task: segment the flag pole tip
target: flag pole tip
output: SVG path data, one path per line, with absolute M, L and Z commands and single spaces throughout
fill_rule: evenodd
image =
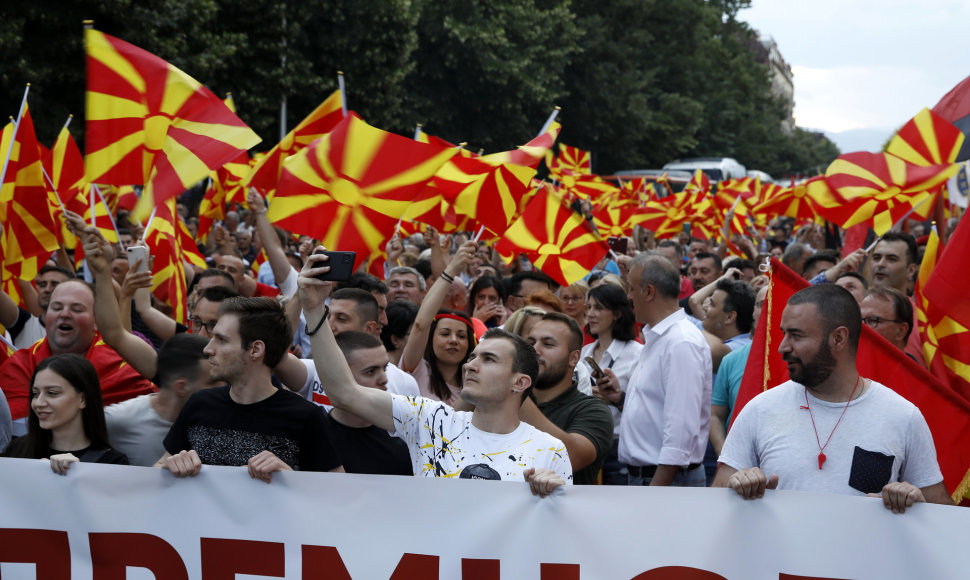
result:
M 73 116 L 73 114 L 69 114 L 69 119 L 73 119 L 74 114 Z
M 31 83 L 29 81 L 27 84 L 26 82 L 26 86 L 27 88 L 31 87 Z
M 557 105 L 553 108 L 557 111 L 561 111 L 561 107 Z
M 338 76 L 342 76 L 344 75 L 343 71 L 338 70 L 337 73 Z
M 94 22 L 93 20 L 83 20 L 82 23 L 85 28 L 93 28 Z
M 415 125 L 419 128 L 423 127 L 423 124 L 422 123 L 418 123 Z

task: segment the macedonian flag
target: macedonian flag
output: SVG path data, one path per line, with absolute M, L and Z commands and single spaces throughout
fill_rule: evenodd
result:
M 341 91 L 337 90 L 287 134 L 285 138 L 258 161 L 245 183 L 258 189 L 267 196 L 275 191 L 281 175 L 284 161 L 289 157 L 331 131 L 343 119 Z
M 518 219 L 509 227 L 495 247 L 505 261 L 510 261 L 519 253 L 525 253 L 535 266 L 562 285 L 567 286 L 585 277 L 607 253 L 609 249 L 603 238 L 579 215 L 564 205 L 560 197 L 545 188 L 541 188 Z
M 349 113 L 331 132 L 289 158 L 284 164 L 283 174 L 267 214 L 269 220 L 297 234 L 306 234 L 318 239 L 329 249 L 357 252 L 359 261 L 377 251 L 397 222 L 438 169 L 456 153 L 456 149 L 421 143 L 370 126 L 353 113 Z
M 145 185 L 145 190 L 135 209 L 136 216 L 145 220 L 153 207 L 177 195 L 259 142 L 260 138 L 227 107 L 223 101 L 195 80 L 165 61 L 133 45 L 88 27 L 85 31 L 85 47 L 87 56 L 86 151 L 86 174 L 89 182 L 116 185 Z
M 822 216 L 844 228 L 865 222 L 871 223 L 876 235 L 882 235 L 890 229 L 893 224 L 912 210 L 919 215 L 932 210 L 933 191 L 939 188 L 959 170 L 959 165 L 946 163 L 921 166 L 915 165 L 888 153 L 855 152 L 841 155 L 826 170 L 826 182 L 843 200 L 842 204 L 822 211 Z

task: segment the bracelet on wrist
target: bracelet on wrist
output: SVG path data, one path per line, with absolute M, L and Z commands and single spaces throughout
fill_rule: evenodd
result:
M 446 280 L 449 284 L 454 282 L 455 278 L 446 272 L 441 272 L 440 277 Z
M 309 328 L 308 323 L 305 327 L 305 332 L 307 336 L 312 336 L 317 333 L 329 316 L 330 312 L 328 305 L 325 305 L 325 309 L 324 314 L 318 323 L 312 331 Z

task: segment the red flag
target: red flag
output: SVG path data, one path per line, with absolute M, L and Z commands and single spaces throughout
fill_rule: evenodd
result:
M 495 248 L 509 262 L 517 253 L 525 253 L 537 268 L 545 273 L 562 285 L 567 286 L 586 276 L 607 253 L 609 249 L 602 237 L 578 214 L 564 206 L 559 196 L 542 188 L 530 202 L 528 207 L 523 213 L 508 229 Z
M 0 193 L 0 220 L 3 224 L 4 265 L 14 273 L 29 280 L 34 276 L 21 274 L 24 260 L 50 253 L 59 247 L 58 235 L 60 228 L 52 216 L 47 184 L 44 178 L 40 153 L 29 108 L 25 105 L 22 117 L 17 125 L 9 162 Z
M 958 128 L 966 135 L 970 135 L 970 77 L 967 77 L 947 93 L 933 108 L 932 111 Z M 957 156 L 957 161 L 970 160 L 970 140 L 965 140 Z
M 293 155 L 314 141 L 330 132 L 343 118 L 341 103 L 341 93 L 338 89 L 287 134 L 285 138 L 259 160 L 246 180 L 244 184 L 254 186 L 265 194 L 275 191 L 282 175 L 283 163 L 289 156 Z
M 382 246 L 385 237 L 438 169 L 455 154 L 456 150 L 418 142 L 369 126 L 354 113 L 350 113 L 328 134 L 292 156 L 285 162 L 277 193 L 269 207 L 267 218 L 292 232 L 318 237 L 327 248 L 357 252 L 359 262 Z
M 826 183 L 844 199 L 843 203 L 821 212 L 823 217 L 844 228 L 860 223 L 871 223 L 878 236 L 884 234 L 897 221 L 910 211 L 925 217 L 934 207 L 934 195 L 960 167 L 954 164 L 940 164 L 917 166 L 893 155 L 882 153 L 855 152 L 839 156 L 826 170 Z
M 963 496 L 970 486 L 970 402 L 957 394 L 867 326 L 863 325 L 856 361 L 857 369 L 861 375 L 886 385 L 918 407 L 927 421 L 935 443 L 939 463 L 947 489 L 955 499 Z M 746 404 L 756 395 L 789 379 L 786 365 L 777 350 L 783 338 L 780 326 L 781 315 L 788 300 L 795 292 L 807 286 L 806 281 L 776 260 L 772 259 L 771 284 L 753 340 L 750 353 L 734 407 L 733 416 L 737 416 Z
M 146 185 L 145 189 L 134 211 L 140 219 L 146 218 L 152 207 L 178 195 L 206 176 L 260 141 L 259 137 L 234 114 L 221 99 L 188 75 L 156 56 L 138 47 L 90 28 L 85 29 L 85 48 L 87 57 L 86 148 L 86 170 L 90 182 L 117 185 Z
M 154 259 L 152 291 L 158 299 L 167 303 L 173 308 L 175 320 L 183 324 L 187 323 L 187 285 L 184 268 L 185 250 L 194 248 L 183 248 L 179 233 L 180 220 L 176 215 L 175 198 L 171 198 L 156 208 L 156 212 L 147 225 L 144 238 Z

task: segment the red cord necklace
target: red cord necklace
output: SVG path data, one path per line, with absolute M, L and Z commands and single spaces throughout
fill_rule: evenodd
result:
M 824 451 L 830 441 L 846 412 L 852 400 L 861 380 L 861 375 L 857 375 L 857 381 L 843 410 L 836 424 L 830 433 L 824 446 L 820 441 L 815 423 L 813 414 L 810 406 L 806 387 L 805 392 L 806 408 L 809 412 L 813 428 L 819 448 L 818 461 L 820 471 L 827 458 Z

